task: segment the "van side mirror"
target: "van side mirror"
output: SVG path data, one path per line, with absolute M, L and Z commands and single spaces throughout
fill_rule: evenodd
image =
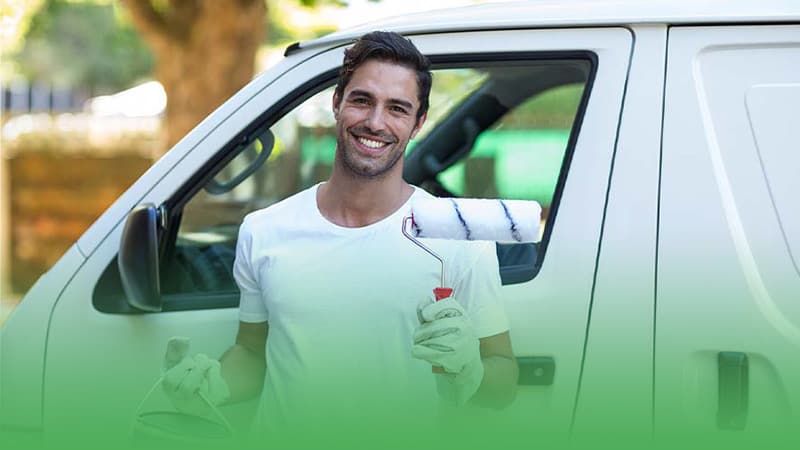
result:
M 129 213 L 123 230 L 118 259 L 119 272 L 128 303 L 137 309 L 150 312 L 159 312 L 162 308 L 159 273 L 158 238 L 157 230 L 160 211 L 152 204 L 143 204 L 136 207 Z

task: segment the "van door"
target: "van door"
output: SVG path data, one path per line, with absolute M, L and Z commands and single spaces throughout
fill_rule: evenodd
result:
M 282 179 L 294 174 L 284 175 L 280 170 L 294 167 L 288 140 L 268 139 L 263 129 L 290 110 L 290 103 L 314 93 L 322 82 L 332 80 L 342 59 L 341 48 L 316 55 L 296 55 L 250 84 L 211 115 L 150 169 L 82 238 L 78 243 L 91 251 L 88 258 L 63 291 L 51 314 L 47 344 L 42 423 L 47 434 L 114 439 L 129 439 L 133 422 L 139 412 L 172 409 L 158 388 L 146 398 L 159 377 L 167 341 L 173 336 L 190 337 L 192 353 L 203 353 L 216 358 L 233 344 L 238 325 L 238 293 L 231 274 L 236 235 L 241 218 L 249 210 L 258 208 L 298 187 L 284 188 Z M 160 209 L 159 244 L 160 281 L 163 306 L 160 312 L 144 313 L 131 307 L 123 290 L 117 262 L 125 215 L 138 204 L 152 204 Z M 255 405 L 253 401 L 225 408 L 232 425 L 240 431 L 246 429 Z M 253 160 L 266 151 L 271 159 L 262 168 L 232 189 L 234 181 Z M 275 133 L 289 140 L 287 132 Z
M 556 438 L 566 436 L 571 427 L 581 373 L 600 237 L 609 179 L 631 48 L 631 34 L 627 29 L 547 30 L 491 33 L 491 40 L 481 36 L 479 48 L 483 50 L 491 43 L 498 47 L 530 52 L 526 59 L 531 62 L 561 54 L 589 58 L 591 75 L 578 84 L 583 97 L 566 122 L 560 122 L 548 104 L 565 105 L 575 84 L 557 83 L 526 100 L 481 134 L 470 157 L 453 169 L 463 171 L 464 187 L 449 179 L 452 170 L 437 177 L 451 192 L 469 197 L 494 197 L 536 200 L 544 206 L 543 233 L 532 275 L 505 278 L 503 294 L 511 325 L 512 345 L 520 366 L 519 390 L 516 402 L 503 411 L 475 411 L 485 427 L 510 431 L 507 436 L 528 436 L 533 433 Z M 513 92 L 523 92 L 525 88 L 550 75 L 533 74 Z M 501 254 L 501 275 L 505 265 Z
M 515 404 L 492 417 L 528 428 L 565 432 L 570 424 L 578 384 L 606 193 L 631 46 L 631 33 L 625 29 L 606 28 L 452 33 L 415 36 L 411 39 L 435 63 L 434 86 L 429 123 L 413 145 L 424 150 L 441 132 L 468 145 L 454 160 L 413 176 L 430 190 L 444 189 L 455 194 L 539 199 L 547 208 L 543 240 L 518 271 L 510 270 L 503 293 L 511 321 L 513 346 L 522 366 L 521 392 Z M 277 201 L 328 176 L 335 146 L 329 99 L 344 46 L 329 49 L 301 51 L 293 56 L 305 61 L 279 75 L 271 84 L 247 97 L 237 96 L 238 105 L 222 106 L 231 112 L 134 203 L 150 203 L 162 208 L 161 253 L 163 311 L 145 314 L 130 309 L 121 290 L 116 262 L 122 227 L 120 216 L 64 291 L 52 313 L 48 343 L 44 409 L 46 428 L 80 433 L 100 429 L 112 435 L 125 435 L 141 402 L 158 377 L 165 344 L 171 335 L 183 335 L 192 338 L 192 351 L 218 356 L 233 342 L 237 326 L 238 297 L 231 275 L 231 253 L 240 221 L 246 213 Z M 491 120 L 466 120 L 454 133 L 448 117 L 466 118 L 476 111 L 491 113 L 469 98 L 498 105 Z M 270 150 L 266 165 L 232 188 L 247 162 Z M 241 415 L 240 428 L 247 428 L 247 405 L 228 414 Z M 546 115 L 560 110 L 558 121 Z M 564 100 L 572 110 L 557 107 Z M 166 407 L 155 398 L 153 407 Z
M 800 154 L 795 140 L 800 122 L 796 111 L 800 95 L 800 27 L 793 25 L 713 27 L 677 27 L 670 29 L 665 107 L 658 266 L 655 400 L 657 430 L 665 434 L 676 429 L 711 436 L 742 436 L 743 432 L 770 431 L 765 442 L 783 443 L 791 435 L 796 436 L 800 403 L 800 360 L 797 355 L 800 344 L 800 270 L 800 226 L 796 196 L 800 189 Z
M 621 433 L 628 439 L 644 439 L 642 446 L 652 437 L 652 410 L 656 249 L 664 76 L 666 60 L 667 27 L 663 25 L 631 25 L 635 39 L 607 199 L 588 328 L 588 332 L 573 429 L 576 438 L 588 439 L 594 447 L 598 446 L 597 438 L 613 441 L 616 447 Z

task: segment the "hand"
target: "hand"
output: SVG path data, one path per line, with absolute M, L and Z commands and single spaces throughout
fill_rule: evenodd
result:
M 436 376 L 437 390 L 442 397 L 449 401 L 460 405 L 466 403 L 477 391 L 483 379 L 484 369 L 480 354 L 480 342 L 476 336 L 463 308 L 451 297 L 437 302 L 428 300 L 418 305 L 417 314 L 421 324 L 414 333 L 414 345 L 412 349 L 412 355 L 444 369 L 445 373 Z
M 230 394 L 227 384 L 221 374 L 221 366 L 219 361 L 211 359 L 203 354 L 198 354 L 193 357 L 184 356 L 188 349 L 188 341 L 179 341 L 177 344 L 174 338 L 168 345 L 168 349 L 165 356 L 162 386 L 164 391 L 178 411 L 189 414 L 198 415 L 205 415 L 209 409 L 208 403 L 217 405 L 227 400 Z

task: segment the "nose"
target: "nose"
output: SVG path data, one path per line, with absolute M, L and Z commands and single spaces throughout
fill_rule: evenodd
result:
M 366 124 L 373 133 L 378 134 L 384 130 L 385 126 L 385 115 L 382 107 L 378 107 L 371 108 L 367 117 L 367 122 Z

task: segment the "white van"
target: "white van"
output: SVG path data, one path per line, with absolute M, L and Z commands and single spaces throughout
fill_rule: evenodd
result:
M 231 274 L 236 233 L 242 217 L 326 177 L 334 143 L 330 98 L 343 51 L 359 35 L 376 28 L 407 34 L 435 65 L 429 121 L 414 143 L 405 165 L 406 180 L 441 195 L 535 199 L 545 207 L 543 241 L 535 246 L 498 247 L 513 346 L 521 367 L 519 394 L 513 406 L 492 414 L 523 422 L 530 433 L 639 432 L 658 435 L 681 429 L 715 436 L 763 430 L 796 437 L 800 407 L 800 193 L 800 4 L 787 0 L 700 2 L 583 0 L 487 4 L 392 19 L 290 46 L 282 62 L 250 83 L 188 134 L 111 206 L 28 293 L 2 329 L 0 418 L 6 431 L 104 430 L 126 434 L 135 410 L 156 379 L 165 343 L 173 334 L 191 337 L 194 350 L 217 356 L 233 342 L 238 322 L 238 293 Z

